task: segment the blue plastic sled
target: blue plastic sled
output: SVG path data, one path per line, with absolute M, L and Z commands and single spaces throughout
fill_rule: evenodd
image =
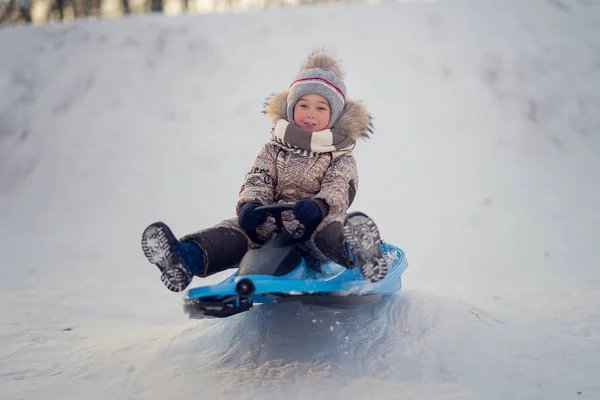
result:
M 402 288 L 402 275 L 408 266 L 404 252 L 399 248 L 384 242 L 380 246 L 388 265 L 388 272 L 384 278 L 377 282 L 370 282 L 363 277 L 359 269 L 349 269 L 332 262 L 321 263 L 319 268 L 310 267 L 295 244 L 303 239 L 293 239 L 286 230 L 282 228 L 281 211 L 291 209 L 290 204 L 259 207 L 273 214 L 278 228 L 262 247 L 248 251 L 233 274 L 219 283 L 190 289 L 184 298 L 184 310 L 191 318 L 226 317 L 246 311 L 256 305 L 277 302 L 294 302 L 336 308 L 355 308 L 378 301 L 384 296 L 393 294 Z

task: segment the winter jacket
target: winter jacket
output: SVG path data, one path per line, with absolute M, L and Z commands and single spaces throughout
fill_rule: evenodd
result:
M 318 154 L 310 156 L 299 154 L 269 140 L 261 149 L 247 174 L 240 190 L 236 210 L 238 216 L 241 206 L 250 202 L 256 202 L 264 205 L 280 203 L 294 203 L 301 199 L 321 200 L 326 205 L 325 209 L 329 215 L 346 213 L 353 201 L 358 189 L 358 174 L 356 161 L 352 151 L 338 151 Z M 350 137 L 355 140 L 367 136 L 372 130 L 371 118 L 362 104 L 352 100 L 348 100 L 338 121 L 333 125 L 332 130 Z M 287 90 L 274 95 L 267 101 L 265 113 L 273 123 L 286 118 L 286 106 Z M 292 219 L 284 216 L 284 220 Z

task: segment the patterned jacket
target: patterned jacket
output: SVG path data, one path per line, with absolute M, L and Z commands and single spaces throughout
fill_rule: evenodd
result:
M 301 199 L 321 200 L 327 205 L 327 214 L 345 214 L 353 201 L 358 188 L 358 174 L 356 161 L 351 151 L 338 151 L 318 154 L 310 156 L 298 154 L 270 141 L 261 149 L 246 176 L 240 191 L 236 209 L 236 215 L 245 203 L 256 202 L 264 205 L 280 203 L 294 203 Z M 347 100 L 342 115 L 331 129 L 357 140 L 361 137 L 367 137 L 372 131 L 371 118 L 362 104 L 352 100 Z M 286 108 L 287 90 L 272 96 L 266 103 L 265 113 L 274 124 L 281 119 L 286 119 Z M 284 220 L 288 221 L 292 218 L 288 218 L 284 216 Z

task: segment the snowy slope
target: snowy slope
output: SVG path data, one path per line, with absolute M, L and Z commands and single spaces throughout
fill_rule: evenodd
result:
M 600 399 L 600 262 L 596 252 L 600 231 L 600 4 L 593 1 L 450 0 L 437 2 L 309 6 L 243 14 L 222 14 L 168 18 L 152 16 L 0 30 L 0 272 L 0 399 L 125 399 L 254 398 L 343 398 L 370 399 L 388 395 L 395 399 Z M 264 97 L 287 86 L 308 52 L 324 45 L 343 57 L 350 97 L 363 101 L 375 117 L 376 133 L 372 141 L 359 143 L 357 151 L 361 181 L 354 207 L 374 216 L 386 240 L 405 249 L 409 262 L 402 293 L 367 309 L 344 312 L 267 306 L 223 321 L 189 321 L 181 310 L 180 296 L 167 291 L 139 248 L 140 234 L 148 223 L 162 219 L 181 235 L 231 217 L 243 176 L 269 132 L 269 121 L 260 113 Z

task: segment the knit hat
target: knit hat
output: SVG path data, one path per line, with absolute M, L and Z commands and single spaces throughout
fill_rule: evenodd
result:
M 346 98 L 346 88 L 343 80 L 343 75 L 336 60 L 329 54 L 323 51 L 319 51 L 312 53 L 304 64 L 296 79 L 290 86 L 287 98 L 287 116 L 289 121 L 293 123 L 293 113 L 294 107 L 297 102 L 303 95 L 310 94 L 318 94 L 326 98 L 330 104 L 331 116 L 327 129 L 331 128 L 343 112 Z

